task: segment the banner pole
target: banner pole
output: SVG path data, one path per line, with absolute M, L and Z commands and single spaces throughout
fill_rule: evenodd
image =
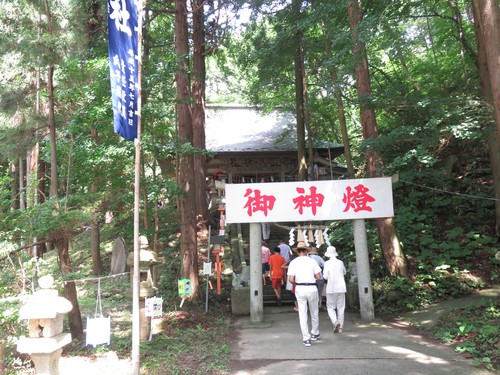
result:
M 140 249 L 139 242 L 140 202 L 140 161 L 141 147 L 140 142 L 141 138 L 142 100 L 142 38 L 143 16 L 143 0 L 139 0 L 138 9 L 138 45 L 137 52 L 138 73 L 137 123 L 137 136 L 135 140 L 135 173 L 134 196 L 134 263 L 133 286 L 133 313 L 132 336 L 132 355 L 133 375 L 140 375 L 140 307 L 139 303 L 140 293 Z

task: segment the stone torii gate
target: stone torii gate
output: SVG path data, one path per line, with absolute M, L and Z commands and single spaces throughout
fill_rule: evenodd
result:
M 353 220 L 353 226 L 361 319 L 370 322 L 374 320 L 374 309 L 365 224 L 365 219 L 370 219 L 394 216 L 391 177 L 361 179 L 293 182 L 281 183 L 225 184 L 226 223 L 250 223 L 250 320 L 254 323 L 263 322 L 263 290 L 261 270 L 261 222 L 304 222 L 334 220 Z

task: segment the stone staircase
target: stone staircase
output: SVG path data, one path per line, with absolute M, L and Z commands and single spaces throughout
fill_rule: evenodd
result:
M 228 240 L 231 245 L 232 260 L 233 268 L 236 273 L 241 269 L 241 264 L 242 262 L 239 249 L 240 244 L 243 248 L 244 260 L 247 265 L 250 265 L 249 252 L 250 245 L 249 240 L 249 229 L 250 225 L 248 224 L 231 224 L 228 233 Z M 287 241 L 289 237 L 289 231 L 282 226 L 271 224 L 271 231 L 270 238 L 268 242 L 268 246 L 272 252 L 274 248 L 278 245 L 280 239 Z M 272 288 L 270 279 L 268 278 L 264 287 L 263 285 L 263 301 L 265 305 L 277 304 L 275 294 Z M 290 293 L 284 286 L 282 289 L 282 301 L 283 305 L 293 305 L 293 301 L 291 299 Z

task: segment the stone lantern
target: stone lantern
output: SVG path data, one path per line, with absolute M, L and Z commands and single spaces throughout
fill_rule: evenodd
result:
M 151 320 L 145 316 L 145 299 L 154 296 L 156 292 L 156 287 L 153 276 L 155 272 L 155 266 L 160 263 L 157 258 L 157 253 L 149 249 L 148 244 L 148 239 L 144 236 L 139 236 L 139 243 L 140 254 L 139 267 L 139 296 L 140 318 L 140 340 L 145 342 L 149 338 L 151 327 Z M 130 252 L 127 259 L 127 264 L 130 266 L 131 286 L 133 290 L 134 260 L 134 253 Z
M 70 343 L 72 339 L 70 333 L 63 333 L 63 319 L 65 314 L 72 310 L 73 306 L 67 299 L 58 296 L 57 290 L 53 289 L 54 278 L 50 275 L 41 277 L 39 281 L 40 288 L 20 310 L 19 314 L 21 319 L 27 319 L 29 327 L 29 336 L 20 338 L 17 344 L 17 352 L 29 354 L 35 365 L 36 374 L 51 375 L 59 375 L 59 361 L 62 351 L 62 347 Z

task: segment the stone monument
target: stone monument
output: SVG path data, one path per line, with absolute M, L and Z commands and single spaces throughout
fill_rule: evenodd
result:
M 20 310 L 19 314 L 21 319 L 27 319 L 29 327 L 29 337 L 21 337 L 17 344 L 17 352 L 29 354 L 35 365 L 36 374 L 51 375 L 59 375 L 59 361 L 62 351 L 62 347 L 70 343 L 72 339 L 70 333 L 63 333 L 63 321 L 64 315 L 72 310 L 73 306 L 67 299 L 58 296 L 57 290 L 53 289 L 54 280 L 51 275 L 40 277 L 39 282 L 40 288 Z
M 154 296 L 157 288 L 153 280 L 154 267 L 159 263 L 156 252 L 150 250 L 148 246 L 148 239 L 144 236 L 139 236 L 139 243 L 140 254 L 139 267 L 139 297 L 140 319 L 140 339 L 142 342 L 146 341 L 149 337 L 151 329 L 151 320 L 145 316 L 145 298 Z M 127 263 L 130 267 L 130 276 L 131 286 L 133 290 L 134 260 L 134 253 L 133 251 L 128 254 Z

